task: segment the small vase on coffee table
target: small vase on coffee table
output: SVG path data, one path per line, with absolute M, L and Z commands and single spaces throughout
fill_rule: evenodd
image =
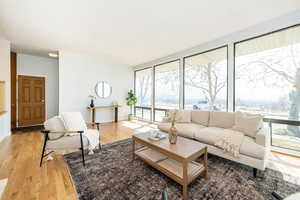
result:
M 169 140 L 170 144 L 176 144 L 177 140 L 177 137 L 178 133 L 176 128 L 174 124 L 172 122 L 172 125 L 169 131 Z

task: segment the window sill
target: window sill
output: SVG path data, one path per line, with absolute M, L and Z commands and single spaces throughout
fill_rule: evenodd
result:
M 299 151 L 287 149 L 273 146 L 271 146 L 271 151 L 274 152 L 285 154 L 290 156 L 294 156 L 300 158 L 300 153 Z

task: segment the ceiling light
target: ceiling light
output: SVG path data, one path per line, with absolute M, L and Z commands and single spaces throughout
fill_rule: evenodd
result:
M 51 57 L 56 58 L 58 57 L 58 54 L 56 53 L 49 53 L 47 54 Z

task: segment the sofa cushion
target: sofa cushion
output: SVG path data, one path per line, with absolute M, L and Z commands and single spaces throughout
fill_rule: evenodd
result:
M 81 113 L 79 112 L 66 112 L 61 114 L 62 120 L 63 118 L 64 125 L 67 131 L 86 131 L 87 129 L 86 123 L 85 122 L 83 118 Z
M 64 131 L 66 130 L 63 122 L 61 118 L 62 117 L 56 116 L 53 117 L 45 121 L 44 124 L 45 129 L 51 131 Z M 48 134 L 50 140 L 54 140 L 59 138 L 63 136 L 65 134 L 61 133 L 52 133 Z
M 259 129 L 261 128 L 262 124 L 263 116 L 261 115 L 256 115 L 238 112 L 236 112 L 235 121 L 235 125 L 231 128 L 238 131 L 240 131 L 251 137 L 255 138 L 256 135 Z
M 209 121 L 210 111 L 204 110 L 192 110 L 191 113 L 191 120 L 192 122 L 200 124 L 204 126 L 208 126 Z
M 175 126 L 178 132 L 178 135 L 184 137 L 193 139 L 195 134 L 201 129 L 206 128 L 203 126 L 198 124 L 192 123 L 177 123 Z M 165 132 L 168 132 L 171 126 L 171 123 L 160 123 L 158 126 L 159 129 Z
M 73 136 L 65 136 L 59 139 L 60 140 L 51 141 L 47 142 L 47 147 L 46 145 L 47 150 L 64 150 L 77 149 L 81 147 L 80 135 L 78 134 L 77 134 Z M 83 143 L 84 149 L 88 149 L 89 142 L 87 138 L 88 137 L 82 137 L 83 141 Z
M 214 145 L 216 141 L 220 140 L 223 133 L 226 129 L 214 127 L 207 127 L 200 130 L 195 134 L 194 138 L 199 141 L 210 145 Z
M 262 160 L 264 159 L 265 155 L 265 151 L 266 149 L 262 146 L 256 143 L 255 144 L 255 139 L 251 138 L 252 137 L 245 136 L 243 141 L 240 147 L 240 154 L 242 154 L 255 158 Z
M 231 112 L 215 111 L 211 111 L 213 112 L 210 112 L 209 126 L 211 127 L 226 128 L 232 128 L 232 127 L 235 123 L 235 113 Z
M 190 123 L 191 121 L 191 111 L 189 110 L 179 110 L 171 109 L 173 110 L 169 110 L 167 113 L 167 115 L 166 115 L 169 120 L 170 120 L 170 114 L 176 111 L 177 111 L 177 113 L 176 120 L 177 118 L 177 123 Z

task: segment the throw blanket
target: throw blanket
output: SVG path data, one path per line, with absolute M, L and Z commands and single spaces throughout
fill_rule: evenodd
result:
M 97 130 L 97 134 L 94 134 L 94 131 L 93 134 L 89 133 L 88 131 L 84 131 L 83 133 L 83 137 L 84 136 L 88 139 L 89 143 L 89 148 L 88 146 L 89 151 L 89 155 L 94 154 L 93 150 L 97 147 L 99 147 L 99 133 Z
M 239 153 L 240 147 L 244 137 L 244 134 L 240 132 L 232 131 L 225 131 L 221 137 L 222 138 L 215 143 L 215 144 L 218 148 L 219 147 L 224 150 L 224 151 L 229 153 L 235 157 L 239 157 Z
M 99 147 L 99 133 L 97 130 L 97 134 L 94 134 L 94 131 L 92 134 L 90 133 L 86 130 L 87 131 L 84 131 L 82 135 L 87 138 L 89 143 L 89 148 L 88 146 L 89 153 L 87 154 L 91 155 L 94 154 L 93 150 L 98 147 Z M 79 134 L 77 133 L 70 133 L 72 134 L 68 134 L 68 136 L 73 136 Z

